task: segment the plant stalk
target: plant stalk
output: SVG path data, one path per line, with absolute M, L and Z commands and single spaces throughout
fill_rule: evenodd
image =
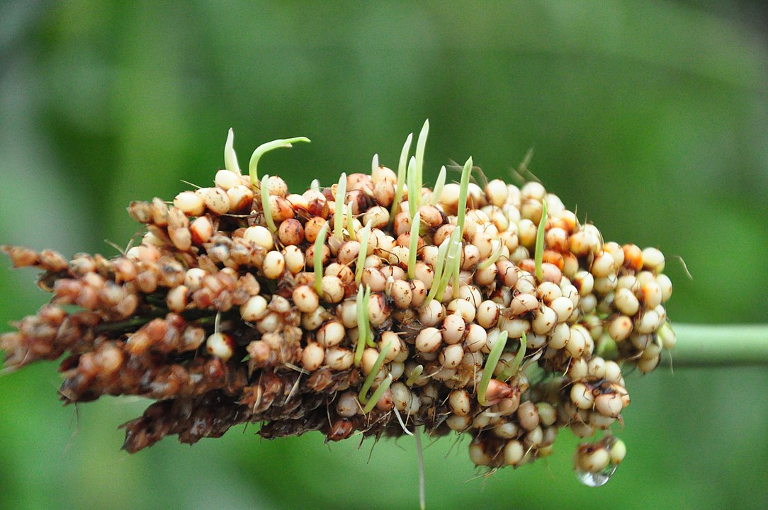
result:
M 674 367 L 700 367 L 758 365 L 768 365 L 768 324 L 703 325 L 699 324 L 673 324 L 673 328 L 677 336 L 677 343 L 671 351 L 671 362 Z M 666 363 L 670 362 L 669 356 L 664 356 Z

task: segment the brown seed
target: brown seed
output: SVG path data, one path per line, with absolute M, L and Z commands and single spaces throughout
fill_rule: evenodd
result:
M 283 245 L 298 245 L 304 241 L 304 228 L 299 220 L 290 217 L 281 223 L 278 229 L 278 237 Z

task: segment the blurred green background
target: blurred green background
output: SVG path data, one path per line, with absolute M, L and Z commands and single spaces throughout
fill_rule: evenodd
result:
M 220 166 L 227 128 L 234 127 L 242 166 L 255 146 L 276 137 L 309 136 L 313 143 L 266 156 L 262 172 L 280 173 L 294 190 L 306 186 L 312 177 L 330 185 L 341 171 L 367 171 L 373 153 L 394 167 L 405 136 L 429 118 L 432 126 L 426 157 L 429 180 L 441 164 L 473 157 L 489 177 L 507 177 L 531 146 L 536 149 L 531 169 L 571 207 L 597 224 L 607 239 L 660 247 L 668 256 L 668 272 L 677 286 L 668 312 L 678 322 L 725 323 L 766 321 L 768 231 L 768 38 L 765 31 L 768 9 L 758 1 L 575 2 L 571 1 L 394 3 L 9 1 L 0 3 L 0 242 L 54 248 L 69 256 L 80 250 L 115 255 L 105 239 L 124 245 L 139 229 L 124 213 L 130 199 L 171 198 L 189 182 L 206 185 Z M 411 438 L 392 441 L 324 445 L 320 434 L 269 442 L 257 438 L 254 427 L 232 429 L 224 438 L 182 447 L 172 437 L 132 457 L 119 450 L 123 435 L 115 426 L 140 414 L 148 402 L 124 397 L 63 409 L 57 398 L 58 376 L 54 364 L 39 364 L 0 379 L 0 508 L 226 508 L 416 508 L 417 500 L 416 454 Z M 767 384 L 766 368 L 661 368 L 650 377 L 628 376 L 633 405 L 624 413 L 629 454 L 612 481 L 600 490 L 581 486 L 570 471 L 575 438 L 561 433 L 555 455 L 532 465 L 480 478 L 468 460 L 466 444 L 445 439 L 426 448 L 428 508 L 679 508 L 683 509 L 768 508 Z M 12 271 L 6 261 L 0 262 L 0 329 L 46 301 L 30 270 Z M 689 281 L 673 255 L 683 256 L 695 279 Z

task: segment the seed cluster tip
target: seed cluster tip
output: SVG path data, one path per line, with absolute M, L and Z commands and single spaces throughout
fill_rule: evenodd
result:
M 323 188 L 316 180 L 304 193 L 291 193 L 283 179 L 273 174 L 257 179 L 257 165 L 264 152 L 309 140 L 302 137 L 265 143 L 253 153 L 247 175 L 241 175 L 230 130 L 225 147 L 225 169 L 217 172 L 212 186 L 179 193 L 171 204 L 159 199 L 129 204 L 129 215 L 146 227 L 141 243 L 115 258 L 79 253 L 69 260 L 54 251 L 3 246 L 14 266 L 40 268 L 39 286 L 52 294 L 51 302 L 0 336 L 8 367 L 19 368 L 38 360 L 61 360 L 61 396 L 66 403 L 91 401 L 103 395 L 139 395 L 156 400 L 140 417 L 125 424 L 125 450 L 135 452 L 173 434 L 186 443 L 219 436 L 238 423 L 261 423 L 260 436 L 271 438 L 320 431 L 332 442 L 354 436 L 399 436 L 421 426 L 432 437 L 454 432 L 471 436 L 469 458 L 480 467 L 519 466 L 550 454 L 558 432 L 564 426 L 581 438 L 599 437 L 578 447 L 574 463 L 578 472 L 595 485 L 624 458 L 626 446 L 609 432 L 630 402 L 623 375 L 629 368 L 650 373 L 676 341 L 664 307 L 673 290 L 664 272 L 665 256 L 657 249 L 605 241 L 596 226 L 581 221 L 537 181 L 517 186 L 495 179 L 479 185 L 472 181 L 473 159 L 466 160 L 459 183 L 447 182 L 443 166 L 433 191 L 423 186 L 424 154 L 429 125 L 427 121 L 418 136 L 415 155 L 410 157 L 411 135 L 407 138 L 395 173 L 373 156 L 371 172 L 343 174 L 338 182 Z

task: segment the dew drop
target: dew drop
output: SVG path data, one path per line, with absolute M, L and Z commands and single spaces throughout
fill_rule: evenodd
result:
M 617 470 L 618 465 L 614 464 L 609 464 L 607 467 L 600 471 L 596 472 L 585 472 L 587 471 L 576 470 L 576 476 L 581 483 L 589 487 L 599 487 L 605 485 L 611 478 Z

